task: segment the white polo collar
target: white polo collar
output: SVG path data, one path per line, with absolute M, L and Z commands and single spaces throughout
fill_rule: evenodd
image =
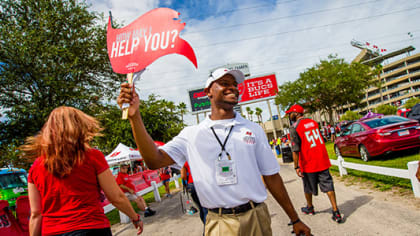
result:
M 218 120 L 212 120 L 210 119 L 210 115 L 207 116 L 205 120 L 202 121 L 202 125 L 203 125 L 208 128 L 220 126 L 225 127 L 235 125 L 235 126 L 237 125 L 245 122 L 245 120 L 239 113 L 235 112 L 235 118 L 230 119 Z

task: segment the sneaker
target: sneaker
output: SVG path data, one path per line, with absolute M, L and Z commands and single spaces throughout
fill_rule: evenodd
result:
M 147 217 L 152 216 L 157 212 L 149 208 L 144 212 L 144 217 Z
M 313 215 L 315 214 L 314 208 L 312 205 L 311 207 L 305 206 L 307 207 L 303 207 L 302 206 L 301 211 L 306 214 Z
M 333 211 L 332 214 L 333 214 L 332 218 L 335 222 L 340 223 L 342 221 L 342 217 L 339 211 L 337 210 L 338 211 Z

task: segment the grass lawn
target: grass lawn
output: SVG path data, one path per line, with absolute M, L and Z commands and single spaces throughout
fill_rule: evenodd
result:
M 408 169 L 407 163 L 411 161 L 415 161 L 420 160 L 419 149 L 405 150 L 407 151 L 396 152 L 386 155 L 382 155 L 378 157 L 375 157 L 367 162 L 362 161 L 360 158 L 352 157 L 343 157 L 346 162 L 349 162 L 361 164 L 378 166 L 403 169 Z M 372 181 L 374 186 L 380 190 L 384 191 L 390 189 L 395 186 L 411 189 L 411 184 L 409 179 L 406 179 L 388 176 L 365 172 L 349 169 L 347 169 L 348 174 L 352 176 L 361 177 L 356 180 L 363 182 Z M 330 159 L 337 159 L 334 150 L 334 143 L 328 142 L 326 146 Z M 332 166 L 330 171 L 334 172 L 339 173 L 337 166 Z M 342 176 L 345 178 L 350 178 L 352 177 L 346 176 Z
M 106 215 L 109 220 L 111 225 L 115 224 L 120 222 L 120 219 L 118 209 L 114 209 L 106 214 Z M 154 197 L 153 192 L 146 193 L 148 194 L 143 195 L 143 197 L 147 203 L 153 202 L 155 201 Z M 164 187 L 165 186 L 160 186 L 159 188 L 159 192 L 161 197 L 166 194 Z M 131 203 L 136 212 L 139 212 L 140 210 L 134 202 Z M 175 183 L 172 181 L 169 183 L 170 189 L 175 189 Z M 179 178 L 179 183 L 182 187 L 181 178 Z

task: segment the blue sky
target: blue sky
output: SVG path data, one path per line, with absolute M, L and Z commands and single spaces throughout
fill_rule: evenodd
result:
M 187 90 L 203 87 L 210 69 L 229 63 L 248 62 L 252 77 L 275 72 L 279 85 L 287 81 L 296 80 L 305 69 L 313 66 L 330 54 L 336 54 L 350 63 L 360 51 L 349 44 L 352 39 L 371 43 L 390 52 L 410 45 L 420 48 L 420 1 L 372 0 L 359 0 L 355 1 L 335 0 L 314 1 L 296 0 L 262 1 L 252 0 L 233 1 L 215 0 L 204 1 L 194 0 L 179 1 L 169 0 L 145 0 L 137 1 L 115 0 L 88 0 L 92 10 L 106 13 L 111 10 L 114 18 L 126 25 L 148 11 L 158 7 L 167 7 L 181 12 L 180 18 L 187 24 L 180 36 L 189 42 L 194 49 L 198 60 L 198 69 L 194 68 L 188 60 L 178 55 L 169 55 L 159 59 L 149 66 L 137 86 L 141 98 L 146 98 L 151 92 L 176 103 L 184 102 L 190 107 Z M 263 121 L 269 118 L 266 102 L 250 105 L 253 110 L 258 106 L 264 110 Z M 192 124 L 196 122 L 195 116 L 186 115 L 187 123 Z M 276 114 L 276 109 L 272 105 L 272 111 Z M 412 33 L 413 37 L 408 36 L 408 32 Z M 419 53 L 418 49 L 412 53 Z

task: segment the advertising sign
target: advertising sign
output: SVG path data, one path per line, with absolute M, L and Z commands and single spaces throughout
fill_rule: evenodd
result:
M 210 101 L 207 96 L 204 92 L 204 88 L 199 88 L 201 89 L 196 89 L 188 91 L 190 100 L 191 107 L 193 112 L 201 111 L 210 109 Z
M 176 11 L 168 8 L 157 8 L 144 14 L 127 26 L 119 29 L 112 28 L 112 21 L 110 15 L 107 30 L 107 45 L 108 55 L 114 72 L 122 74 L 127 74 L 140 71 L 145 68 L 160 57 L 174 53 L 182 55 L 186 57 L 197 67 L 197 60 L 194 52 L 189 43 L 179 37 L 180 32 L 184 29 L 186 23 L 181 23 L 178 17 L 181 14 Z
M 269 75 L 251 78 L 246 80 L 238 86 L 239 89 L 242 96 L 239 103 L 243 103 L 249 101 L 265 98 L 271 97 L 277 95 L 278 89 L 276 78 L 274 73 Z

